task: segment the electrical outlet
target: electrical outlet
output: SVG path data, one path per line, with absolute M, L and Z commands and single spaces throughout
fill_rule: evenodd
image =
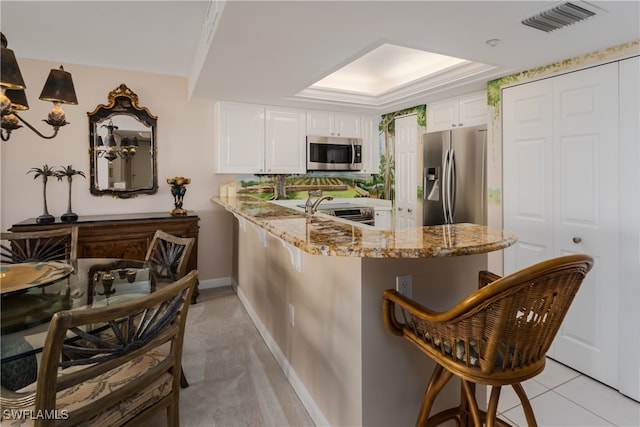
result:
M 396 290 L 401 294 L 411 299 L 412 291 L 412 275 L 404 275 L 402 276 L 396 276 Z
M 295 327 L 295 309 L 293 304 L 289 304 L 289 322 L 292 327 Z

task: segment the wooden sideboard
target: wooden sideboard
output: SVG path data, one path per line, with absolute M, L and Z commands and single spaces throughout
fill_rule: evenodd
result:
M 80 216 L 76 222 L 70 223 L 56 221 L 50 224 L 37 224 L 35 218 L 28 219 L 13 225 L 8 231 L 21 232 L 53 229 L 74 226 L 78 227 L 78 258 L 117 258 L 139 260 L 144 260 L 149 245 L 157 228 L 180 237 L 195 237 L 195 242 L 187 266 L 187 272 L 197 268 L 198 250 L 199 217 L 192 211 L 183 216 L 172 216 L 168 213 L 149 213 L 106 215 Z M 199 293 L 196 287 L 192 302 L 195 302 Z

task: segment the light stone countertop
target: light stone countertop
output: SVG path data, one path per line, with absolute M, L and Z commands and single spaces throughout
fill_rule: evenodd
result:
M 475 224 L 457 224 L 384 230 L 335 219 L 327 215 L 317 214 L 309 217 L 298 210 L 266 201 L 262 201 L 249 197 L 213 197 L 212 200 L 232 213 L 240 220 L 249 222 L 291 245 L 307 253 L 315 255 L 362 257 L 367 258 L 425 258 L 446 257 L 486 253 L 507 248 L 516 242 L 516 236 L 512 233 Z

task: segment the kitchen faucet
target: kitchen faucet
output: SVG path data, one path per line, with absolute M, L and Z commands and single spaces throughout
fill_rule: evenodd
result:
M 333 200 L 333 197 L 329 195 L 322 195 L 322 190 L 313 190 L 308 192 L 308 198 L 305 204 L 305 213 L 308 215 L 312 215 L 316 212 L 319 205 L 322 201 L 327 200 Z M 312 203 L 312 197 L 319 197 L 314 201 Z

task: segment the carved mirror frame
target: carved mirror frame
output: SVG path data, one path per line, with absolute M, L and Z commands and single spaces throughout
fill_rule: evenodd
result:
M 138 106 L 138 96 L 123 83 L 108 94 L 108 105 L 99 104 L 92 112 L 88 112 L 89 123 L 90 161 L 90 193 L 98 196 L 109 195 L 120 198 L 130 198 L 142 194 L 155 194 L 158 189 L 157 166 L 157 149 L 156 138 L 157 118 L 145 107 Z M 99 187 L 97 175 L 98 169 L 98 153 L 105 148 L 98 146 L 99 127 L 106 125 L 114 116 L 125 115 L 130 116 L 149 128 L 151 136 L 150 141 L 151 173 L 151 185 L 133 189 L 103 188 Z M 123 160 L 118 157 L 118 161 Z

